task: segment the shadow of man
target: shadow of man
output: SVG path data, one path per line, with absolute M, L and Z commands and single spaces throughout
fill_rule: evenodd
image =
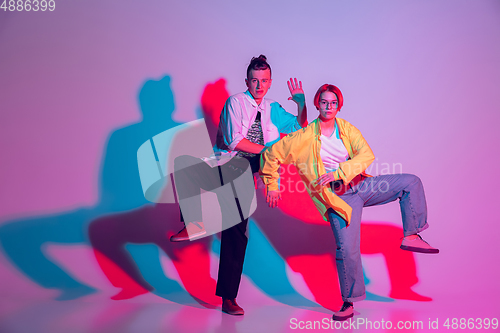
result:
M 44 252 L 44 247 L 49 243 L 72 244 L 90 244 L 87 232 L 90 221 L 98 219 L 103 216 L 129 215 L 128 220 L 134 219 L 139 224 L 152 219 L 166 231 L 169 218 L 179 218 L 169 215 L 170 210 L 163 215 L 151 214 L 151 208 L 143 195 L 137 167 L 137 150 L 142 143 L 155 135 L 180 124 L 171 119 L 175 107 L 174 98 L 170 85 L 170 77 L 166 76 L 158 81 L 146 81 L 139 93 L 139 102 L 143 117 L 140 122 L 126 126 L 115 131 L 109 136 L 103 155 L 99 180 L 99 197 L 95 206 L 79 208 L 71 211 L 42 216 L 11 220 L 0 227 L 0 241 L 6 256 L 12 264 L 32 280 L 44 288 L 61 290 L 60 295 L 55 299 L 60 300 L 74 299 L 93 293 L 95 289 L 79 281 L 50 259 Z M 110 233 L 98 239 L 104 242 L 123 237 L 122 233 L 131 232 L 126 226 L 127 219 Z M 174 286 L 177 282 L 164 278 L 170 281 L 167 285 Z M 168 245 L 168 240 L 165 236 L 164 243 Z M 177 289 L 182 289 L 179 285 Z
M 134 250 L 129 244 L 155 244 L 169 256 L 186 290 L 201 304 L 208 307 L 220 304 L 220 299 L 215 296 L 215 281 L 209 276 L 210 268 L 210 248 L 212 237 L 206 237 L 193 242 L 170 243 L 165 236 L 171 233 L 164 223 L 165 219 L 179 221 L 179 209 L 177 204 L 158 204 L 154 206 L 146 206 L 134 211 L 102 217 L 92 222 L 89 231 L 91 241 L 98 261 L 104 273 L 113 285 L 123 289 L 112 299 L 128 299 L 154 290 L 154 293 L 173 301 L 178 301 L 179 286 L 172 282 L 164 280 L 156 249 L 150 249 L 150 255 L 134 255 Z M 229 95 L 225 88 L 225 80 L 221 79 L 206 86 L 201 98 L 202 110 L 210 140 L 214 144 L 220 111 Z M 270 296 L 284 303 L 292 305 L 315 306 L 315 304 L 298 294 L 288 282 L 284 265 L 273 265 L 272 273 L 274 282 L 273 287 L 264 289 Z M 197 136 L 199 129 L 188 127 L 171 137 L 167 165 L 179 154 L 197 150 L 186 143 L 189 139 L 192 145 L 199 145 Z M 161 161 L 162 152 L 157 152 L 157 162 Z M 176 228 L 181 229 L 183 224 L 179 222 Z M 262 247 L 256 252 L 263 252 Z M 159 146 L 155 145 L 156 152 Z M 268 252 L 264 251 L 265 258 Z
M 152 292 L 171 301 L 185 304 L 194 299 L 200 304 L 207 307 L 214 307 L 220 301 L 215 295 L 215 281 L 210 275 L 210 249 L 213 237 L 206 237 L 196 243 L 188 242 L 173 245 L 168 238 L 180 227 L 181 223 L 166 223 L 172 221 L 180 221 L 179 204 L 168 200 L 164 201 L 160 198 L 159 202 L 172 202 L 146 205 L 135 210 L 101 217 L 93 221 L 89 227 L 89 236 L 98 262 L 105 275 L 115 287 L 121 288 L 120 292 L 111 298 L 117 300 L 128 299 L 148 292 Z M 165 169 L 167 174 L 159 173 L 164 178 L 166 186 L 160 191 L 172 193 L 157 192 L 159 196 L 174 197 L 169 165 L 174 156 L 180 152 L 188 154 L 190 148 L 195 150 L 200 146 L 196 137 L 200 130 L 199 126 L 178 126 L 181 130 L 175 133 L 163 147 L 153 145 L 155 157 L 154 165 L 167 158 Z M 165 277 L 159 248 L 171 259 L 175 272 L 171 272 L 182 280 L 183 287 L 176 281 Z M 155 135 L 163 134 L 164 130 L 145 138 L 136 148 L 135 155 L 143 143 L 153 142 Z M 140 188 L 138 193 L 151 199 L 150 189 Z M 136 166 L 135 172 L 139 180 L 139 172 Z M 137 157 L 133 164 L 138 164 Z M 170 126 L 166 130 L 177 126 Z M 210 144 L 206 143 L 210 149 Z

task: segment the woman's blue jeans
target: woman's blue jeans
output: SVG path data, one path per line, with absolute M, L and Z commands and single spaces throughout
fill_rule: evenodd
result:
M 365 288 L 360 251 L 360 226 L 363 207 L 385 204 L 399 199 L 405 236 L 417 233 L 427 228 L 427 211 L 424 190 L 420 179 L 416 176 L 409 174 L 396 174 L 392 175 L 384 175 L 367 178 L 353 186 L 348 186 L 344 193 L 338 196 L 353 208 L 350 224 L 346 228 L 346 221 L 331 209 L 327 212 L 337 245 L 336 252 L 336 262 L 342 298 L 344 301 L 353 302 L 365 299 Z

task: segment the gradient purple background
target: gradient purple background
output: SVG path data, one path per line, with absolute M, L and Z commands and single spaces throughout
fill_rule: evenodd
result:
M 442 249 L 438 256 L 417 256 L 420 293 L 457 304 L 455 316 L 465 316 L 467 309 L 480 302 L 490 316 L 499 314 L 498 301 L 500 294 L 498 193 L 499 178 L 500 109 L 496 90 L 500 89 L 500 1 L 435 1 L 235 1 L 139 1 L 57 0 L 55 12 L 0 12 L 0 152 L 0 224 L 17 217 L 40 216 L 97 203 L 99 171 L 107 137 L 113 130 L 141 120 L 137 93 L 146 80 L 171 76 L 176 108 L 174 119 L 180 122 L 195 120 L 202 91 L 206 84 L 223 77 L 231 94 L 245 90 L 245 69 L 251 57 L 265 54 L 273 68 L 273 85 L 268 95 L 293 113 L 295 106 L 289 100 L 286 79 L 297 76 L 303 83 L 309 108 L 309 121 L 318 115 L 311 102 L 317 88 L 324 83 L 337 84 L 344 93 L 345 103 L 339 117 L 347 119 L 361 130 L 377 157 L 376 163 L 401 163 L 405 172 L 418 174 L 425 184 L 431 228 L 422 235 L 432 244 Z M 47 251 L 78 278 L 111 295 L 114 289 L 104 278 L 85 245 L 49 246 Z M 51 296 L 52 292 L 37 286 L 16 270 L 0 253 L 0 299 Z M 400 226 L 400 214 L 396 204 L 364 210 L 363 220 L 389 222 Z M 77 264 L 70 259 L 76 256 L 82 258 Z M 8 313 L 9 306 L 3 304 L 0 309 Z M 368 264 L 373 275 L 377 266 Z

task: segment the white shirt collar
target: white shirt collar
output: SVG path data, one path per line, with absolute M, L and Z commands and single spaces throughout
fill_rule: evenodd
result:
M 265 110 L 266 101 L 265 96 L 262 100 L 260 104 L 261 105 L 258 105 L 253 97 L 249 91 L 247 90 L 245 93 L 245 95 L 252 105 L 253 106 L 261 110 Z

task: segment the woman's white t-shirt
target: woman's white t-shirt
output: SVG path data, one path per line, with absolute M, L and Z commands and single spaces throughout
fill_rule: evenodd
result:
M 327 173 L 337 170 L 339 166 L 339 163 L 344 162 L 349 159 L 349 155 L 339 135 L 338 127 L 336 125 L 334 131 L 330 137 L 321 134 L 321 148 L 320 155 Z

